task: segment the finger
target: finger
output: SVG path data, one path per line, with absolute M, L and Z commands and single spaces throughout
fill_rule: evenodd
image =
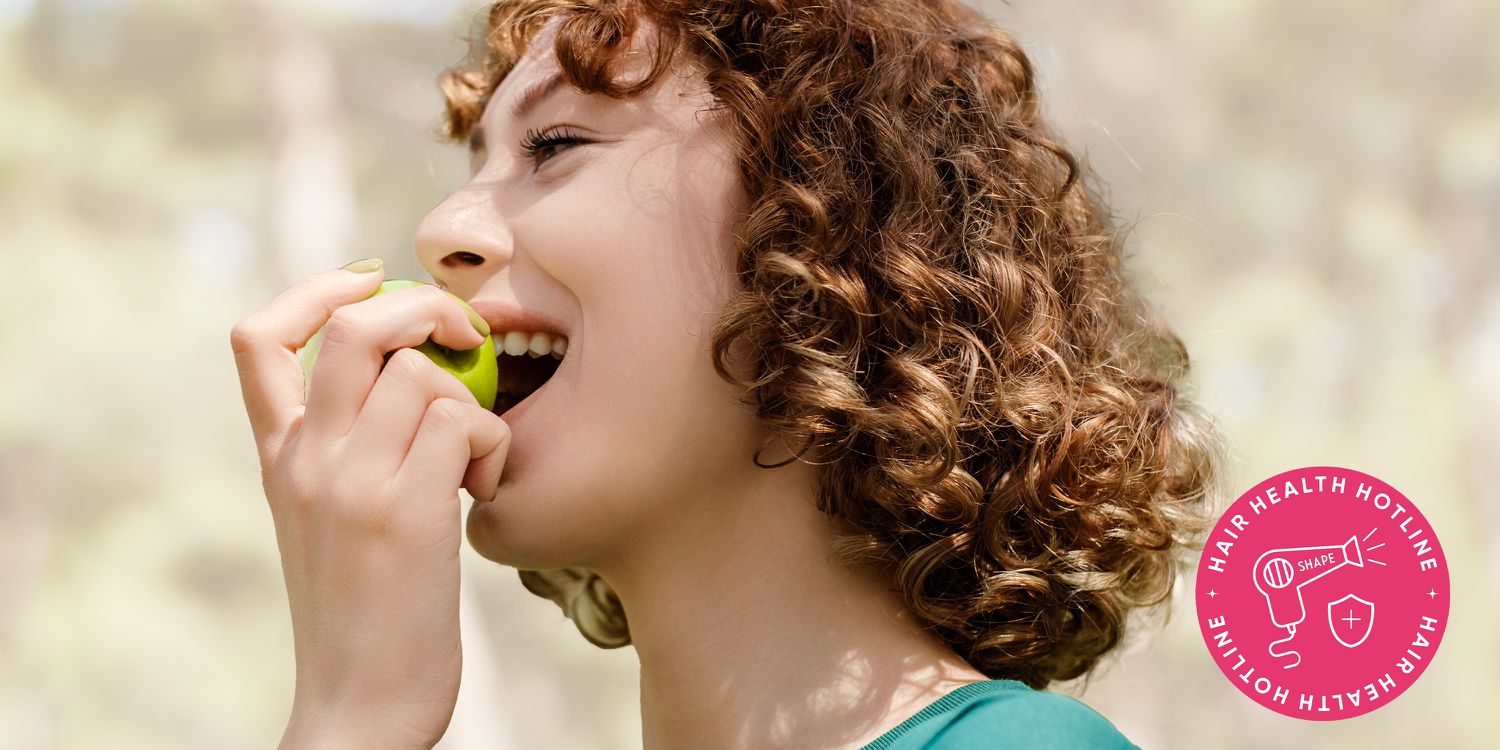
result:
M 392 481 L 401 496 L 410 497 L 440 489 L 446 495 L 455 495 L 460 487 L 466 487 L 476 501 L 487 502 L 493 500 L 508 451 L 511 433 L 508 425 L 496 415 L 474 403 L 439 397 L 430 404 L 404 462 Z
M 478 332 L 461 304 L 449 293 L 429 284 L 389 292 L 341 307 L 333 313 L 324 329 L 324 339 L 310 380 L 303 431 L 316 439 L 333 440 L 349 435 L 373 388 L 388 352 L 420 345 L 430 338 L 440 345 L 464 351 L 483 345 L 485 337 Z
M 245 405 L 258 446 L 266 448 L 282 444 L 296 419 L 303 414 L 304 376 L 296 354 L 339 306 L 366 299 L 378 288 L 384 272 L 354 273 L 339 268 L 304 277 L 258 310 L 237 323 L 230 336 Z
M 423 353 L 415 349 L 403 348 L 394 352 L 379 376 L 348 437 L 349 455 L 365 457 L 382 477 L 393 476 L 400 467 L 410 449 L 431 402 L 441 396 L 478 405 L 474 395 L 451 373 L 441 368 Z

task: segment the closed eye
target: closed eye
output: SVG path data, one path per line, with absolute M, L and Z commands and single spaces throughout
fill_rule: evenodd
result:
M 537 166 L 546 161 L 548 156 L 552 155 L 549 149 L 562 146 L 589 143 L 576 132 L 565 127 L 540 133 L 531 129 L 525 133 L 521 145 L 521 153 L 523 158 L 535 161 Z

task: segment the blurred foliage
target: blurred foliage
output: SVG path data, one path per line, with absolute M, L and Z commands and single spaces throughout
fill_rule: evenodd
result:
M 437 143 L 437 71 L 460 58 L 475 4 L 147 0 L 0 0 L 0 258 L 10 281 L 0 306 L 0 548 L 0 748 L 274 747 L 291 701 L 293 665 L 285 589 L 226 336 L 232 324 L 302 276 L 358 257 L 385 256 L 394 276 L 426 278 L 408 244 L 418 218 L 466 175 L 464 154 Z M 980 3 L 1021 39 L 1037 64 L 1053 122 L 1097 171 L 1130 238 L 1130 268 L 1188 343 L 1197 392 L 1233 444 L 1226 485 L 1233 493 L 1287 467 L 1333 463 L 1375 473 L 1415 499 L 1439 532 L 1453 572 L 1454 605 L 1440 654 L 1419 682 L 1387 709 L 1331 725 L 1286 719 L 1256 707 L 1223 681 L 1201 644 L 1184 584 L 1166 626 L 1147 626 L 1089 681 L 1059 688 L 1084 698 L 1144 747 L 1472 746 L 1499 734 L 1496 625 L 1500 625 L 1500 436 L 1500 258 L 1495 243 L 1500 201 L 1500 8 L 1480 0 L 1436 0 L 1430 3 L 1146 0 L 1129 3 Z M 466 671 L 459 712 L 442 747 L 614 748 L 640 745 L 634 654 L 589 647 L 551 604 L 525 593 L 511 572 L 465 551 Z

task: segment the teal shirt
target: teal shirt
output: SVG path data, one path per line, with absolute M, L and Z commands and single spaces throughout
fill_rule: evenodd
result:
M 1141 750 L 1120 733 L 1108 720 L 1080 701 L 1062 694 L 1034 690 L 1022 682 L 1011 680 L 988 680 L 962 686 L 936 701 L 866 746 L 861 750 L 999 750 L 1020 749 Z

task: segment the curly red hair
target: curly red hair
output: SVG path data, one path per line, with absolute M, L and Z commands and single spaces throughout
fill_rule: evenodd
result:
M 1088 171 L 1042 121 L 1033 66 L 1019 44 L 972 9 L 946 0 L 747 0 L 739 2 L 523 0 L 490 7 L 477 62 L 443 72 L 447 137 L 466 139 L 493 93 L 547 20 L 562 14 L 553 47 L 567 81 L 581 91 L 621 98 L 647 90 L 681 53 L 702 67 L 710 93 L 733 133 L 749 208 L 736 233 L 738 291 L 714 330 L 713 363 L 720 376 L 744 389 L 746 405 L 802 459 L 822 464 L 816 502 L 839 526 L 835 550 L 847 564 L 873 566 L 887 574 L 914 614 L 979 671 L 1039 687 L 1083 674 L 1120 641 L 1130 610 L 1163 602 L 1176 580 L 1179 551 L 1195 546 L 1216 481 L 1221 439 L 1209 418 L 1183 392 L 1189 361 L 1184 345 L 1125 279 L 1122 242 Z M 592 643 L 608 648 L 630 643 L 621 602 L 596 573 L 571 570 L 519 572 L 528 590 L 558 602 Z M 618 82 L 610 65 L 645 15 L 661 32 L 649 75 L 630 86 Z M 730 350 L 754 354 L 731 363 Z

